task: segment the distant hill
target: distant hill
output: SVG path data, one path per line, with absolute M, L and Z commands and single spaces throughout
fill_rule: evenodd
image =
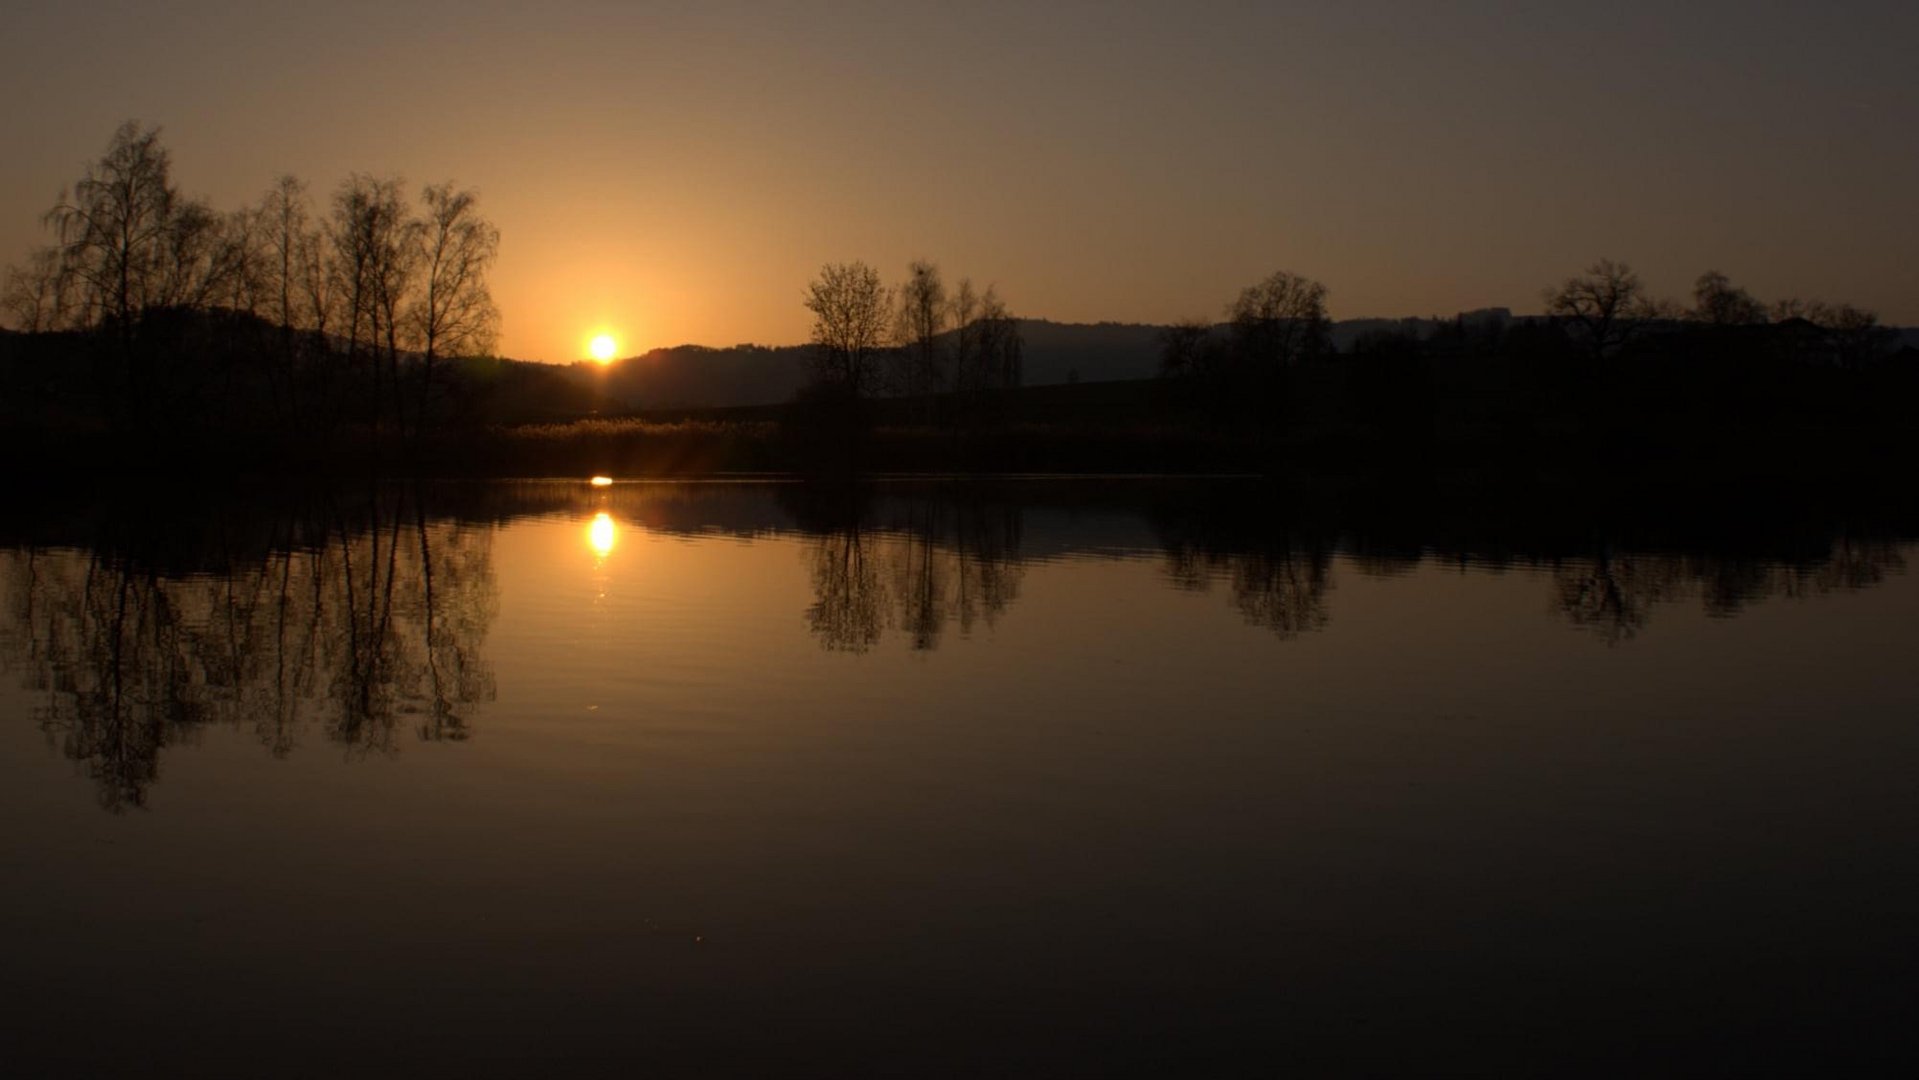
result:
M 1150 378 L 1158 373 L 1160 337 L 1166 328 L 1160 325 L 1111 323 L 1075 324 L 1022 318 L 1019 322 L 1024 349 L 1023 358 L 1024 383 L 1028 385 L 1051 385 L 1077 381 L 1092 382 Z
M 789 401 L 810 377 L 810 346 L 742 346 L 724 348 L 684 345 L 654 350 L 604 366 L 580 362 L 566 368 L 571 378 L 632 408 L 659 409 L 768 405 Z M 1148 378 L 1157 372 L 1159 326 L 1125 324 L 1067 324 L 1028 319 L 1019 321 L 1024 344 L 1024 381 L 1029 385 Z
M 633 409 L 721 407 L 774 404 L 789 401 L 809 377 L 809 347 L 742 345 L 726 348 L 684 345 L 658 349 L 603 365 L 587 362 L 576 363 L 564 369 L 572 381 Z
M 582 362 L 565 369 L 574 381 L 634 409 L 664 409 L 766 405 L 788 402 L 809 377 L 809 347 L 743 345 L 726 348 L 684 345 L 654 350 L 604 366 Z M 1153 378 L 1158 373 L 1160 338 L 1166 327 L 1160 325 L 1116 323 L 1074 324 L 1022 318 L 1019 323 L 1024 345 L 1024 384 L 1031 386 Z M 1334 346 L 1345 350 L 1367 333 L 1394 330 L 1428 331 L 1442 319 L 1358 319 L 1336 322 L 1331 330 Z M 1504 308 L 1465 313 L 1468 320 L 1513 318 Z
M 573 385 L 627 409 L 724 409 L 746 405 L 776 405 L 790 401 L 810 375 L 811 345 L 734 345 L 727 350 L 697 345 L 676 345 L 608 364 L 575 363 L 562 369 Z M 1020 318 L 1018 327 L 1025 344 L 1025 385 L 1057 386 L 1071 382 L 1116 382 L 1159 375 L 1159 337 L 1167 328 L 1141 322 L 1053 322 L 1044 318 Z M 1346 318 L 1332 324 L 1332 345 L 1343 352 L 1371 334 L 1426 334 L 1457 317 L 1479 326 L 1529 321 L 1498 306 L 1444 318 Z M 1901 339 L 1919 348 L 1919 328 L 1903 328 Z

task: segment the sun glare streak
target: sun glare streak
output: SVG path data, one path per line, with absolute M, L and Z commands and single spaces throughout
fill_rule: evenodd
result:
M 592 487 L 607 487 L 613 484 L 612 478 L 604 475 L 596 475 L 591 478 L 590 483 Z
M 603 558 L 610 554 L 617 542 L 617 528 L 609 513 L 601 512 L 594 517 L 587 530 L 588 543 L 598 557 Z

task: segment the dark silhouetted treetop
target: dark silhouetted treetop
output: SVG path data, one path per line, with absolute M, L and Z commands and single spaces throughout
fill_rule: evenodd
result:
M 1694 305 L 1687 315 L 1695 321 L 1714 326 L 1732 326 L 1759 324 L 1769 321 L 1766 307 L 1755 299 L 1744 289 L 1733 286 L 1725 274 L 1710 269 L 1696 280 L 1693 291 Z
M 1549 317 L 1569 323 L 1595 360 L 1604 360 L 1615 354 L 1642 329 L 1645 323 L 1658 314 L 1658 307 L 1648 297 L 1637 274 L 1627 264 L 1603 258 L 1591 265 L 1584 274 L 1569 278 L 1560 286 L 1545 292 L 1546 308 Z
M 1260 282 L 1246 287 L 1227 309 L 1236 350 L 1244 360 L 1269 368 L 1280 368 L 1323 354 L 1328 348 L 1328 322 L 1325 286 L 1318 281 L 1285 271 L 1277 271 Z
M 824 388 L 857 399 L 873 396 L 880 390 L 882 374 L 878 362 L 888 341 L 891 324 L 891 296 L 875 269 L 861 261 L 824 265 L 819 276 L 809 286 L 803 304 L 814 316 L 811 340 L 815 350 L 814 361 L 817 379 Z

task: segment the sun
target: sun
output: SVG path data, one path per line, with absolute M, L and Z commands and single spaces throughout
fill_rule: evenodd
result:
M 608 364 L 615 356 L 618 349 L 618 344 L 615 338 L 609 334 L 599 334 L 590 341 L 588 348 L 590 356 L 596 361 L 602 364 Z

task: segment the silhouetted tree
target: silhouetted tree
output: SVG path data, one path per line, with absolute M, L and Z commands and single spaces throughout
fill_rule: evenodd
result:
M 938 266 L 924 259 L 909 264 L 907 278 L 898 291 L 894 338 L 900 347 L 898 358 L 900 371 L 896 384 L 901 393 L 911 396 L 935 394 L 948 388 L 940 337 L 947 329 L 949 316 L 945 287 Z
M 1159 373 L 1162 378 L 1177 380 L 1197 378 L 1218 362 L 1213 354 L 1216 344 L 1212 327 L 1208 322 L 1198 319 L 1186 319 L 1165 327 L 1159 334 Z
M 4 286 L 0 291 L 0 310 L 15 329 L 28 332 L 54 331 L 70 327 L 75 317 L 71 278 L 63 273 L 58 249 L 49 247 L 36 250 L 30 254 L 25 266 L 9 266 Z
M 1767 322 L 1767 309 L 1744 289 L 1733 286 L 1725 275 L 1715 270 L 1709 270 L 1696 280 L 1693 291 L 1694 305 L 1688 315 L 1693 320 L 1713 326 L 1730 326 L 1755 324 Z
M 393 395 L 397 413 L 402 398 L 398 375 L 399 312 L 417 263 L 416 226 L 408 216 L 399 180 L 355 173 L 336 190 L 328 234 L 332 275 L 339 284 L 349 357 L 363 366 L 370 383 L 369 418 L 378 428 L 389 392 Z M 404 431 L 405 416 L 399 413 L 395 418 Z
M 1656 306 L 1647 296 L 1637 274 L 1626 264 L 1602 258 L 1590 266 L 1585 274 L 1569 278 L 1557 288 L 1546 290 L 1545 297 L 1548 316 L 1572 324 L 1595 361 L 1607 359 L 1632 339 L 1657 312 Z
M 1261 281 L 1245 288 L 1227 310 L 1236 351 L 1243 360 L 1263 370 L 1276 371 L 1324 353 L 1328 347 L 1327 289 L 1320 282 L 1285 271 L 1278 271 Z
M 444 357 L 476 354 L 491 350 L 500 317 L 487 285 L 487 274 L 498 251 L 499 231 L 476 212 L 476 194 L 467 190 L 456 191 L 450 182 L 427 187 L 422 194 L 425 212 L 421 226 L 413 231 L 421 246 L 417 259 L 421 272 L 419 294 L 407 314 L 411 341 L 422 355 L 415 416 L 425 421 L 437 362 Z
M 1326 288 L 1317 281 L 1281 270 L 1248 287 L 1227 307 L 1228 333 L 1226 348 L 1215 352 L 1207 340 L 1194 338 L 1189 331 L 1176 335 L 1173 344 L 1183 349 L 1193 345 L 1192 354 L 1174 358 L 1176 363 L 1196 364 L 1192 383 L 1204 408 L 1217 416 L 1269 426 L 1279 423 L 1292 366 L 1329 352 L 1329 323 L 1325 304 Z
M 293 251 L 293 263 L 297 309 L 300 321 L 296 324 L 313 334 L 316 339 L 325 340 L 329 327 L 338 325 L 337 312 L 341 304 L 342 281 L 335 274 L 332 239 L 327 227 L 310 226 L 301 232 Z
M 1018 321 L 990 285 L 979 301 L 978 312 L 972 323 L 966 364 L 956 366 L 956 387 L 963 393 L 978 395 L 1019 386 L 1022 382 L 1024 345 Z
M 1896 337 L 1894 332 L 1880 325 L 1876 313 L 1848 304 L 1791 298 L 1775 302 L 1772 314 L 1780 322 L 1797 319 L 1810 323 L 1820 331 L 1816 345 L 1811 350 L 1815 355 L 1800 357 L 1815 362 L 1847 367 L 1863 367 L 1890 351 Z
M 310 244 L 310 212 L 306 196 L 306 185 L 296 176 L 285 174 L 278 178 L 262 199 L 259 210 L 274 319 L 284 332 L 290 332 L 301 322 L 295 308 L 301 291 L 300 280 L 305 250 Z
M 87 167 L 83 176 L 45 217 L 55 233 L 63 274 L 73 279 L 86 324 L 110 319 L 127 329 L 147 306 L 156 302 L 166 277 L 173 232 L 186 206 L 170 179 L 170 157 L 159 141 L 159 130 L 128 121 L 117 130 L 104 157 Z
M 1815 323 L 1827 331 L 1839 365 L 1849 367 L 1862 367 L 1877 360 L 1889 350 L 1895 338 L 1894 332 L 1880 325 L 1877 313 L 1842 303 L 1827 309 Z
M 250 264 L 248 220 L 242 215 L 218 215 L 204 203 L 183 197 L 171 182 L 169 156 L 159 141 L 159 132 L 130 122 L 118 128 L 104 157 L 93 163 L 44 218 L 56 237 L 50 255 L 37 255 L 14 291 L 12 307 L 39 324 L 109 332 L 116 348 L 98 355 L 96 394 L 108 415 L 146 427 L 182 407 L 201 412 L 231 403 L 232 356 L 217 361 L 204 350 L 187 347 L 195 332 L 180 313 L 249 303 L 255 293 L 243 277 Z
M 962 278 L 953 292 L 949 304 L 948 322 L 953 328 L 949 341 L 950 361 L 956 384 L 962 378 L 961 373 L 972 370 L 978 362 L 978 329 L 976 324 L 980 310 L 980 298 L 970 278 Z
M 891 310 L 890 296 L 877 271 L 863 262 L 824 265 L 819 277 L 810 284 L 803 304 L 815 317 L 811 336 L 817 380 L 830 392 L 854 401 L 864 400 L 878 391 L 881 375 L 878 364 L 888 339 Z
M 303 248 L 309 244 L 310 215 L 303 182 L 289 174 L 278 178 L 252 213 L 255 224 L 257 259 L 263 306 L 280 330 L 268 369 L 276 406 L 286 417 L 300 414 L 297 387 L 299 303 Z

